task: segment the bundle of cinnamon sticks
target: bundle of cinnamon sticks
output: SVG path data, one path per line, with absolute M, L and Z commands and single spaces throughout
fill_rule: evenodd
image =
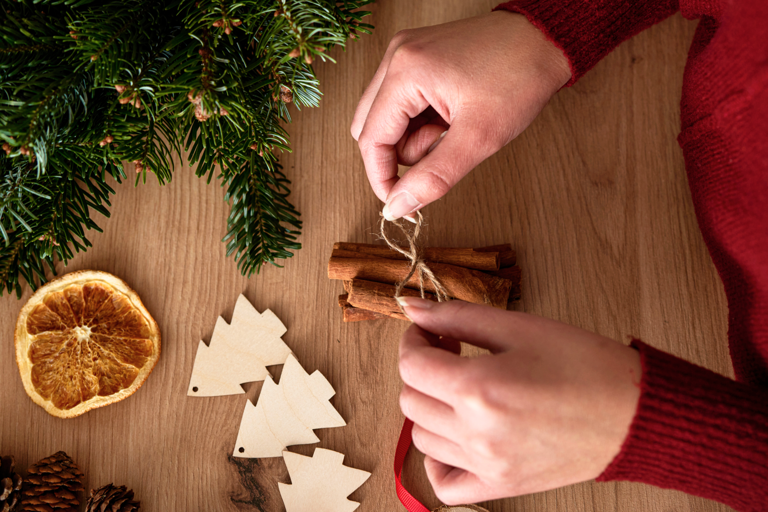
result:
M 391 317 L 406 320 L 394 298 L 396 285 L 408 275 L 411 264 L 407 257 L 384 245 L 338 242 L 334 246 L 328 265 L 328 275 L 330 279 L 343 281 L 345 293 L 339 296 L 339 305 L 343 311 L 344 322 L 353 322 Z M 509 243 L 479 248 L 427 248 L 422 251 L 423 258 L 435 276 L 452 298 L 506 309 L 508 302 L 520 299 L 521 270 L 516 264 L 516 254 Z M 412 275 L 400 294 L 407 296 L 420 296 L 418 275 Z M 434 286 L 426 279 L 423 284 L 426 292 L 434 292 Z M 426 299 L 437 300 L 432 293 L 426 293 Z

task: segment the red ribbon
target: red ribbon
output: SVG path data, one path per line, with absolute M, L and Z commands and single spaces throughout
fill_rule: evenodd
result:
M 394 464 L 394 469 L 397 495 L 401 502 L 409 512 L 431 512 L 427 508 L 409 493 L 401 483 L 401 478 L 402 470 L 407 453 L 412 442 L 412 434 L 413 423 L 410 419 L 406 418 L 403 425 L 396 449 Z

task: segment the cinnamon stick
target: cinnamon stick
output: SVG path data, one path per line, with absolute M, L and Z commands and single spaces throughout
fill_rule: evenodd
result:
M 443 263 L 480 270 L 498 270 L 500 266 L 499 255 L 494 254 L 494 251 L 479 251 L 469 248 L 424 248 L 422 254 L 424 259 L 429 262 Z M 395 260 L 408 260 L 405 256 L 387 246 L 370 244 L 339 242 L 334 244 L 334 251 L 349 251 Z M 340 258 L 343 253 L 339 253 Z
M 386 257 L 355 251 L 344 249 L 333 248 L 332 252 L 331 257 L 350 258 L 377 259 L 385 259 Z M 391 251 L 393 255 L 397 254 L 399 256 L 403 256 L 395 251 Z M 401 260 L 406 258 L 389 258 L 392 259 L 397 259 Z
M 357 279 L 353 279 L 349 284 L 350 291 L 347 299 L 351 305 L 357 308 L 373 311 L 394 318 L 407 320 L 407 316 L 403 315 L 397 302 L 394 296 L 396 287 L 393 285 Z M 406 288 L 402 290 L 401 295 L 419 297 L 421 292 Z M 425 293 L 425 298 L 436 301 L 436 297 L 431 294 Z
M 521 268 L 517 266 L 513 266 L 511 267 L 503 268 L 497 271 L 489 272 L 487 274 L 508 279 L 513 282 L 513 286 L 519 284 L 521 280 Z
M 430 262 L 429 267 L 447 291 L 450 296 L 464 301 L 482 304 L 487 304 L 504 309 L 507 303 L 510 291 L 513 285 L 512 281 L 504 278 L 489 275 L 479 271 L 442 263 Z M 408 274 L 411 262 L 386 259 L 375 260 L 362 258 L 349 258 L 331 257 L 328 264 L 328 278 L 344 280 L 359 279 L 390 284 L 402 281 Z M 418 275 L 414 275 L 406 283 L 406 287 L 418 289 L 420 285 Z M 433 285 L 427 278 L 424 283 L 425 290 L 435 293 Z
M 514 266 L 516 263 L 516 253 L 510 244 L 500 244 L 496 245 L 472 249 L 477 252 L 499 252 L 500 268 L 504 268 Z
M 508 300 L 509 303 L 521 299 L 521 282 L 522 272 L 520 267 L 516 266 L 504 268 L 497 271 L 487 272 L 487 274 L 507 279 L 512 282 L 512 288 Z
M 508 266 L 499 270 L 485 272 L 487 274 L 508 279 L 512 282 L 512 288 L 507 302 L 512 302 L 521 298 L 521 268 L 517 266 Z M 379 257 L 373 255 L 350 250 L 334 249 L 332 252 L 332 257 L 358 258 L 369 259 L 378 259 Z M 509 244 L 493 246 L 491 248 L 500 250 L 500 254 L 504 259 L 505 264 L 510 261 L 514 261 L 514 251 L 509 248 Z M 476 249 L 482 252 L 485 248 Z
M 347 282 L 351 293 L 340 296 L 339 300 L 345 304 L 343 309 L 344 322 L 351 322 L 373 320 L 389 317 L 405 320 L 407 319 L 401 312 L 397 303 L 394 298 L 395 286 L 363 280 L 353 280 Z M 520 287 L 511 289 L 509 301 L 520 299 Z M 405 288 L 401 294 L 407 296 L 421 296 L 418 291 Z M 426 293 L 425 297 L 429 300 L 437 301 L 434 295 Z M 355 305 L 351 304 L 347 299 L 351 296 Z
M 358 308 L 350 306 L 342 308 L 343 314 L 343 321 L 346 323 L 382 319 L 387 317 L 387 315 L 365 309 Z
M 485 273 L 489 275 L 500 277 L 513 281 L 513 286 L 517 283 L 519 283 L 521 278 L 521 268 L 517 266 L 512 266 L 505 265 L 501 269 L 492 271 L 486 271 Z M 355 251 L 340 249 L 333 249 L 332 253 L 332 257 L 349 258 L 376 259 L 387 259 L 370 254 Z M 509 257 L 509 252 L 500 252 L 499 255 L 505 254 L 506 259 Z M 511 257 L 514 258 L 514 251 L 511 251 Z M 503 246 L 492 246 L 495 248 L 503 248 Z M 506 263 L 511 260 L 508 259 L 504 261 Z M 477 250 L 484 250 L 482 248 Z
M 370 310 L 355 307 L 348 302 L 348 294 L 340 294 L 338 300 L 339 305 L 342 309 L 344 322 L 354 322 L 372 320 L 387 318 L 387 315 Z M 351 289 L 351 280 L 348 285 Z

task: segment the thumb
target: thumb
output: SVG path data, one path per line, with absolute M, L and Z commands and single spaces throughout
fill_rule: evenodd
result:
M 477 165 L 499 149 L 501 145 L 496 146 L 486 135 L 484 128 L 475 124 L 464 123 L 458 118 L 445 133 L 437 146 L 402 176 L 389 192 L 382 213 L 387 220 L 394 220 L 416 211 L 443 196 Z
M 509 335 L 519 329 L 522 320 L 518 313 L 456 300 L 439 303 L 415 297 L 398 297 L 398 301 L 409 318 L 422 329 L 434 335 L 456 339 L 489 350 L 494 353 L 505 352 L 512 348 Z

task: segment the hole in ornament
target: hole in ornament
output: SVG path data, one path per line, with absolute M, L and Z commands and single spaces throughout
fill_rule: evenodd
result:
M 198 387 L 193 387 L 192 390 L 193 392 L 197 392 L 198 391 Z
M 245 449 L 244 451 L 244 447 L 240 447 L 239 450 L 240 453 L 244 453 Z

